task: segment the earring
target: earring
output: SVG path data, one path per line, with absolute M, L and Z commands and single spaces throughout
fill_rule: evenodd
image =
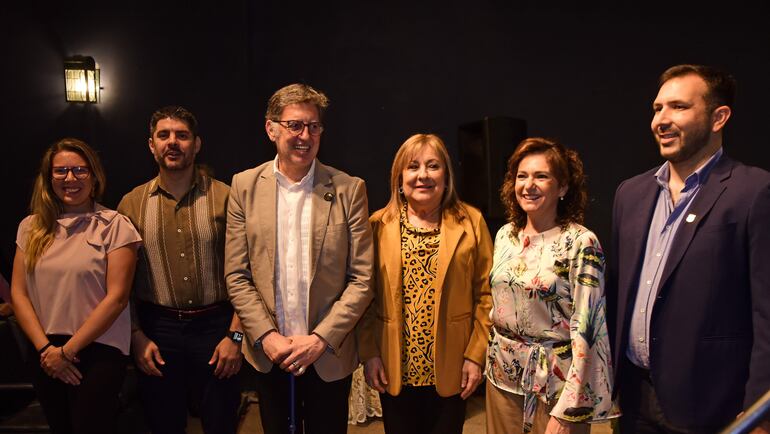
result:
M 560 196 L 559 200 L 562 201 L 564 200 L 564 196 Z
M 402 195 L 403 195 L 403 189 L 400 185 L 398 188 L 398 193 Z

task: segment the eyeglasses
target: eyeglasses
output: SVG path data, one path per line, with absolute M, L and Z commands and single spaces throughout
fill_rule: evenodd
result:
M 69 172 L 71 172 L 76 179 L 81 180 L 85 179 L 89 177 L 91 172 L 88 166 L 60 166 L 58 167 L 52 167 L 52 175 L 53 179 L 59 180 L 63 180 L 67 178 Z
M 306 126 L 310 135 L 315 136 L 319 136 L 323 131 L 323 124 L 320 122 L 315 122 L 305 123 L 301 121 L 297 120 L 276 120 L 272 121 L 275 122 L 286 128 L 288 130 L 295 136 L 301 135 L 304 130 Z

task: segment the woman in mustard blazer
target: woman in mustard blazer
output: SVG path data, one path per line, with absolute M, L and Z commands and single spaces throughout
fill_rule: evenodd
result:
M 489 313 L 491 305 L 489 277 L 493 254 L 492 241 L 483 217 L 478 210 L 460 201 L 454 188 L 452 166 L 446 147 L 439 137 L 429 134 L 417 134 L 406 140 L 395 155 L 391 175 L 391 198 L 387 206 L 371 215 L 375 251 L 375 299 L 358 327 L 359 354 L 364 363 L 366 383 L 380 392 L 386 433 L 461 433 L 465 415 L 465 399 L 471 395 L 482 379 L 490 324 Z

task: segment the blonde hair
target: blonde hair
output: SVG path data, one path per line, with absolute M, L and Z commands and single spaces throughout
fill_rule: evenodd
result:
M 36 178 L 30 204 L 30 211 L 33 216 L 28 229 L 25 256 L 27 273 L 32 273 L 39 259 L 51 244 L 55 236 L 56 221 L 63 210 L 63 205 L 53 190 L 52 181 L 52 162 L 55 155 L 62 151 L 71 151 L 81 156 L 88 164 L 93 180 L 93 188 L 92 197 L 95 201 L 100 199 L 104 191 L 106 180 L 103 168 L 96 152 L 83 141 L 72 138 L 64 138 L 53 144 L 43 156 L 38 174 Z
M 390 221 L 399 217 L 400 210 L 405 206 L 405 198 L 400 190 L 403 182 L 402 173 L 414 157 L 423 146 L 428 146 L 434 150 L 446 169 L 446 186 L 441 203 L 442 217 L 446 211 L 450 213 L 459 221 L 465 217 L 454 183 L 454 174 L 451 159 L 444 143 L 439 137 L 433 134 L 415 134 L 410 137 L 401 145 L 396 154 L 392 165 L 390 181 L 391 196 L 383 214 L 383 221 Z

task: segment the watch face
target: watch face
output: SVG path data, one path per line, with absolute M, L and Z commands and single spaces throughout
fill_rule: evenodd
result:
M 232 340 L 238 343 L 241 343 L 243 339 L 243 333 L 237 331 L 233 331 L 230 337 L 231 337 Z

